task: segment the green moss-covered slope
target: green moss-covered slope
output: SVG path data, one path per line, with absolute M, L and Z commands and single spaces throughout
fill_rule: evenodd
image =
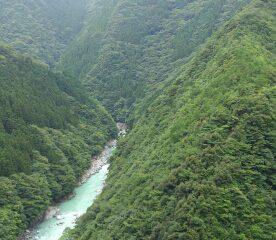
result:
M 1 40 L 11 45 L 16 49 L 24 53 L 27 53 L 53 66 L 57 61 L 68 45 L 78 33 L 81 29 L 87 13 L 86 0 L 32 0 L 8 0 L 10 1 L 0 0 L 0 40 Z
M 130 107 L 146 93 L 147 94 L 156 88 L 156 84 L 160 83 L 187 60 L 192 52 L 196 50 L 214 31 L 246 4 L 249 0 L 198 0 L 194 1 L 140 0 L 90 0 L 91 10 L 86 25 L 80 35 L 68 49 L 61 59 L 60 69 L 80 77 L 92 94 L 96 96 L 112 114 L 117 119 L 123 121 L 126 117 Z
M 146 239 L 187 240 L 192 239 L 270 240 L 275 239 L 275 145 L 275 118 L 276 90 L 275 86 L 276 68 L 276 22 L 275 18 L 276 4 L 274 0 L 257 0 L 230 21 L 205 44 L 182 69 L 177 75 L 167 82 L 158 96 L 151 100 L 148 107 L 127 136 L 121 140 L 117 151 L 112 161 L 105 189 L 86 215 L 82 217 L 76 229 L 67 234 L 65 239 L 84 240 Z
M 112 137 L 116 136 L 116 127 L 111 117 L 96 100 L 88 98 L 82 88 L 78 86 L 68 77 L 50 72 L 46 66 L 34 62 L 31 58 L 19 55 L 5 47 L 0 46 L 0 174 L 0 239 L 13 240 L 25 228 L 39 219 L 51 202 L 57 201 L 71 193 L 82 173 L 90 166 L 91 156 L 99 153 L 103 145 Z

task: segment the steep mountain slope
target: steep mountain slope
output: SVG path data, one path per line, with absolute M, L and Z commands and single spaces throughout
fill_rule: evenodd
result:
M 276 144 L 275 140 L 276 94 L 275 82 L 276 72 L 276 2 L 272 0 L 256 0 L 229 22 L 208 41 L 181 70 L 178 74 L 167 82 L 159 95 L 152 99 L 146 111 L 127 136 L 120 141 L 119 147 L 111 163 L 110 173 L 104 191 L 81 220 L 75 230 L 66 234 L 64 239 L 84 240 L 147 239 L 184 239 L 188 240 L 203 239 L 255 239 L 262 240 L 275 239 L 275 211 L 275 162 Z
M 220 26 L 228 19 L 233 16 L 236 11 L 246 4 L 249 0 L 199 0 L 193 1 L 141 0 L 137 1 L 127 0 L 91 0 L 90 19 L 80 35 L 66 52 L 60 63 L 60 69 L 68 72 L 83 79 L 87 87 L 117 119 L 124 120 L 129 109 L 145 92 L 149 93 L 156 88 L 155 84 L 160 82 L 167 78 L 170 73 L 186 62 L 192 52 L 201 44 Z
M 91 156 L 97 154 L 108 140 L 116 134 L 116 127 L 110 115 L 94 100 L 87 97 L 84 91 L 69 78 L 60 74 L 51 73 L 45 66 L 37 63 L 27 57 L 20 56 L 5 47 L 0 46 L 0 180 L 0 239 L 13 240 L 24 228 L 38 220 L 51 202 L 59 200 L 70 193 L 76 185 L 78 179 L 84 171 L 90 166 Z
M 57 61 L 65 49 L 66 47 L 80 30 L 86 17 L 86 0 L 58 0 L 24 0 L 26 1 L 18 0 L 0 0 L 0 19 L 1 23 L 0 28 L 0 40 L 6 42 L 22 52 L 30 54 L 52 65 Z

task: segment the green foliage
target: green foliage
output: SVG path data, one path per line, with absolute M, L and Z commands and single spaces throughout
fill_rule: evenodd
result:
M 49 205 L 54 201 L 58 201 L 71 193 L 81 175 L 90 165 L 91 157 L 99 153 L 105 143 L 112 137 L 116 135 L 116 127 L 111 117 L 96 100 L 90 99 L 82 88 L 77 83 L 67 76 L 50 72 L 48 68 L 41 64 L 37 63 L 28 57 L 18 55 L 8 48 L 0 46 L 0 146 L 0 180 L 0 239 L 14 239 L 23 229 L 39 220 Z
M 38 217 L 41 217 L 41 213 L 45 211 L 50 204 L 51 194 L 46 178 L 38 174 L 34 174 L 28 176 L 23 173 L 19 174 L 11 177 L 17 191 L 17 195 L 19 196 L 23 206 L 23 213 L 26 218 L 26 224 L 30 224 L 37 220 Z
M 24 53 L 28 53 L 45 62 L 46 62 L 52 66 L 57 62 L 60 56 L 64 51 L 66 47 L 79 32 L 85 19 L 86 13 L 86 0 L 58 0 L 37 0 L 19 1 L 21 0 L 10 1 L 0 0 L 0 17 L 1 21 L 0 32 L 0 40 L 4 41 L 11 45 L 16 49 Z
M 124 121 L 130 108 L 141 98 L 156 89 L 156 85 L 165 80 L 170 74 L 181 66 L 187 61 L 191 53 L 197 49 L 212 33 L 228 19 L 234 15 L 236 11 L 246 4 L 249 0 L 216 0 L 206 1 L 200 0 L 192 1 L 142 0 L 138 1 L 120 0 L 106 0 L 102 1 L 93 1 L 90 13 L 90 18 L 80 35 L 70 46 L 62 58 L 58 68 L 81 78 L 89 91 L 98 98 L 117 120 Z
M 82 218 L 76 228 L 66 233 L 65 239 L 84 240 L 107 239 L 219 239 L 255 239 L 262 240 L 275 239 L 275 210 L 275 162 L 276 144 L 275 140 L 276 96 L 275 80 L 276 66 L 276 21 L 275 17 L 276 5 L 274 0 L 257 0 L 232 19 L 208 41 L 176 75 L 169 78 L 159 92 L 142 106 L 149 106 L 144 111 L 129 134 L 119 142 L 118 150 L 112 159 L 109 175 L 103 192 L 94 204 Z
M 24 227 L 23 220 L 24 216 L 23 215 L 23 207 L 19 197 L 17 196 L 17 192 L 15 188 L 15 187 L 10 179 L 2 177 L 0 177 L 0 197 L 1 195 L 0 202 L 0 239 L 4 239 L 11 240 L 16 239 L 16 237 L 20 232 L 20 230 Z

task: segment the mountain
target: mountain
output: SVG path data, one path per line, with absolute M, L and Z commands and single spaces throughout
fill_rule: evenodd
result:
M 46 66 L 35 61 L 29 57 L 16 54 L 13 50 L 0 45 L 0 180 L 0 239 L 13 240 L 22 230 L 31 225 L 41 218 L 44 212 L 50 204 L 59 200 L 70 194 L 85 170 L 90 166 L 92 156 L 98 154 L 108 140 L 116 135 L 116 127 L 111 117 L 97 101 L 89 98 L 81 87 L 77 85 L 75 80 L 61 74 L 52 73 Z
M 276 144 L 275 140 L 276 92 L 275 84 L 276 70 L 276 2 L 272 0 L 255 0 L 229 21 L 192 55 L 191 59 L 176 73 L 170 75 L 158 92 L 153 95 L 144 111 L 126 137 L 120 139 L 118 149 L 112 159 L 109 173 L 105 188 L 94 204 L 80 220 L 76 228 L 66 233 L 64 239 L 80 240 L 139 239 L 185 239 L 189 240 L 200 239 L 255 239 L 262 240 L 275 239 L 275 162 Z M 199 1 L 166 1 L 181 4 L 192 4 Z M 128 36 L 128 27 L 125 32 L 113 31 L 121 36 Z M 139 3 L 136 2 L 123 9 L 130 14 L 129 8 Z M 117 65 L 111 62 L 113 71 Z M 133 23 L 135 17 L 128 19 Z M 154 6 L 155 1 L 148 1 Z M 126 26 L 129 22 L 123 21 Z
M 27 53 L 53 66 L 58 60 L 60 56 L 68 45 L 80 31 L 86 18 L 87 11 L 86 8 L 86 0 L 61 0 L 57 1 L 53 0 L 8 0 L 10 1 L 0 0 L 0 18 L 1 22 L 0 29 L 0 40 L 1 40 L 11 45 L 16 49 L 24 53 Z
M 144 96 L 155 90 L 156 86 L 186 62 L 187 62 L 192 52 L 196 50 L 203 42 L 227 20 L 233 16 L 239 9 L 249 2 L 248 0 L 198 0 L 194 1 L 186 0 L 181 1 L 177 0 L 168 1 L 164 0 L 141 0 L 137 1 L 125 0 L 91 0 L 87 23 L 79 35 L 68 48 L 60 61 L 58 69 L 80 77 L 93 96 L 95 95 L 112 114 L 117 120 L 125 121 L 130 108 Z

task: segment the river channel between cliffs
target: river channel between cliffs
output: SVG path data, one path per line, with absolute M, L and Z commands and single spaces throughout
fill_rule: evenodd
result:
M 85 213 L 88 208 L 92 205 L 95 199 L 101 192 L 104 186 L 105 180 L 107 176 L 109 164 L 108 162 L 113 152 L 116 148 L 117 140 L 112 140 L 106 145 L 104 149 L 100 155 L 92 159 L 91 163 L 91 167 L 85 172 L 81 180 L 80 186 L 77 187 L 74 191 L 74 193 L 71 198 L 55 206 L 50 207 L 48 211 L 46 212 L 44 220 L 33 229 L 34 230 L 28 231 L 27 229 L 27 233 L 24 237 L 24 240 L 58 240 L 62 235 L 65 229 L 74 227 L 78 218 Z M 119 136 L 126 135 L 126 128 L 125 124 L 118 123 L 117 126 L 119 130 Z

